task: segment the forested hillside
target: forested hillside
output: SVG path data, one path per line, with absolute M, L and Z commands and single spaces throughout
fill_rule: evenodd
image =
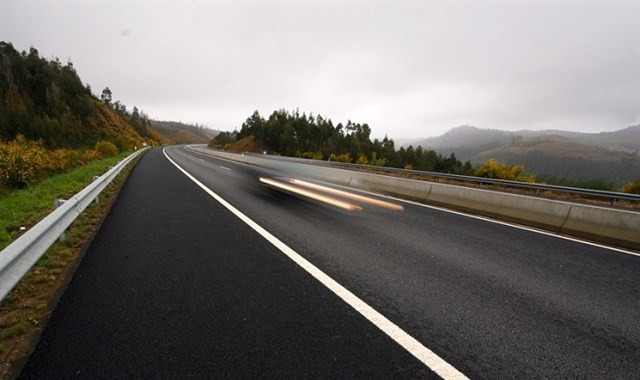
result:
M 10 141 L 20 134 L 31 140 L 42 140 L 47 148 L 84 148 L 93 147 L 98 141 L 109 140 L 121 149 L 130 149 L 144 141 L 152 142 L 154 137 L 149 129 L 150 125 L 149 118 L 135 107 L 130 111 L 118 101 L 113 102 L 111 92 L 107 87 L 102 91 L 101 100 L 93 95 L 89 86 L 83 85 L 72 63 L 62 64 L 57 58 L 50 61 L 41 57 L 36 49 L 32 48 L 27 52 L 19 52 L 9 43 L 0 41 L 0 140 Z
M 168 144 L 207 143 L 218 134 L 218 132 L 200 125 L 195 125 L 172 121 L 165 121 L 151 120 L 151 126 L 163 136 L 162 142 Z
M 445 155 L 454 152 L 463 160 L 470 160 L 472 164 L 478 165 L 492 158 L 511 164 L 524 164 L 528 170 L 537 174 L 539 179 L 551 183 L 573 186 L 582 186 L 598 182 L 606 188 L 617 188 L 640 177 L 640 126 L 634 126 L 612 132 L 592 133 L 583 133 L 553 130 L 531 131 L 519 131 L 513 132 L 478 128 L 469 126 L 462 126 L 451 130 L 441 136 L 429 138 L 419 142 L 426 149 L 433 149 L 437 152 Z
M 211 141 L 210 145 L 234 149 L 234 144 L 247 145 L 242 143 L 248 138 L 255 139 L 257 146 L 273 153 L 289 156 L 385 166 L 461 174 L 468 174 L 472 172 L 471 164 L 459 161 L 453 153 L 447 156 L 443 156 L 431 150 L 409 147 L 396 150 L 393 140 L 386 138 L 379 140 L 370 138 L 371 130 L 367 124 L 354 123 L 349 121 L 345 124 L 339 123 L 335 126 L 332 121 L 321 116 L 301 114 L 297 111 L 291 113 L 285 110 L 277 110 L 265 120 L 256 110 L 242 125 L 240 131 L 236 133 L 222 132 Z

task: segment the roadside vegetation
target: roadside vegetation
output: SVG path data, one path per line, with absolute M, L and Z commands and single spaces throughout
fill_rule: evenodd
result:
M 107 171 L 109 167 L 115 165 L 118 161 L 127 156 L 130 152 L 124 152 L 106 158 L 96 159 L 76 168 L 41 179 L 37 182 L 30 182 L 28 186 L 21 186 L 17 189 L 6 186 L 0 187 L 0 250 L 7 245 L 24 231 L 35 224 L 54 209 L 53 203 L 56 198 L 67 199 L 72 196 L 93 181 L 93 176 L 102 174 Z
M 256 111 L 243 123 L 239 131 L 221 132 L 209 142 L 209 146 L 234 152 L 251 152 L 277 154 L 286 156 L 340 162 L 446 173 L 519 181 L 532 183 L 537 182 L 572 187 L 625 192 L 631 193 L 639 191 L 637 181 L 628 184 L 622 188 L 616 188 L 613 184 L 600 179 L 577 179 L 542 176 L 526 170 L 522 163 L 505 163 L 491 157 L 480 165 L 474 168 L 469 161 L 463 163 L 457 159 L 455 153 L 445 157 L 433 150 L 410 146 L 396 149 L 394 141 L 386 137 L 381 140 L 370 138 L 371 129 L 368 125 L 350 122 L 334 124 L 331 119 L 283 110 L 277 110 L 265 119 Z
M 372 165 L 460 174 L 473 174 L 470 162 L 463 163 L 452 154 L 444 157 L 432 150 L 426 150 L 421 147 L 396 148 L 394 142 L 386 137 L 382 140 L 370 138 L 371 130 L 367 123 L 362 124 L 351 122 L 334 124 L 331 119 L 327 119 L 321 116 L 308 115 L 279 109 L 265 119 L 256 111 L 243 123 L 239 132 L 222 132 L 210 141 L 210 146 L 239 152 L 242 146 L 246 148 L 246 138 L 252 138 L 262 151 L 286 156 Z
M 16 362 L 30 353 L 36 337 L 41 331 L 54 307 L 57 299 L 79 261 L 88 241 L 98 229 L 115 196 L 139 158 L 134 162 L 129 164 L 100 195 L 100 202 L 93 202 L 65 232 L 65 242 L 56 242 L 8 295 L 0 303 L 0 380 L 13 376 L 10 372 Z M 4 189 L 0 199 L 0 249 L 4 248 L 26 230 L 52 211 L 54 198 L 69 198 L 93 181 L 93 176 L 102 174 L 127 155 L 127 151 L 111 157 L 92 161 L 86 165 L 61 174 L 57 174 L 22 189 Z
M 640 195 L 640 178 L 627 184 L 622 188 L 622 192 L 633 194 L 636 194 Z
M 122 103 L 114 100 L 110 89 L 106 87 L 98 98 L 88 85 L 83 84 L 70 61 L 63 65 L 57 58 L 50 60 L 41 57 L 35 47 L 19 53 L 10 43 L 0 42 L 0 251 L 54 210 L 54 199 L 68 199 L 133 151 L 145 145 L 156 145 L 164 136 L 153 128 L 147 115 L 135 106 L 130 110 Z M 113 197 L 133 166 L 129 165 L 100 196 L 100 203 L 92 203 L 66 231 L 66 241 L 55 243 L 12 291 L 0 303 L 0 378 L 6 378 L 12 362 L 27 355 L 35 336 L 51 311 L 56 298 L 76 263 L 87 240 L 93 235 L 109 206 Z
M 518 164 L 507 165 L 494 159 L 490 159 L 476 168 L 474 174 L 479 177 L 509 180 L 533 183 L 537 180 L 535 174 L 525 172 L 524 165 Z
M 85 165 L 91 161 L 103 158 L 112 157 L 118 154 L 118 148 L 112 143 L 108 141 L 99 141 L 94 148 L 85 150 L 61 148 L 52 150 L 46 149 L 42 140 L 34 141 L 28 140 L 22 135 L 18 135 L 14 140 L 7 142 L 0 141 L 0 185 L 11 188 L 23 188 L 54 174 L 61 173 Z

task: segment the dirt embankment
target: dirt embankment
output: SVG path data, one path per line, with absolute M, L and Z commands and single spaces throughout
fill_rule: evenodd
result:
M 273 150 L 266 144 L 262 141 L 257 139 L 252 135 L 240 139 L 236 142 L 225 147 L 225 151 L 237 153 L 247 152 L 260 153 L 264 153 L 265 151 L 269 154 L 274 154 Z

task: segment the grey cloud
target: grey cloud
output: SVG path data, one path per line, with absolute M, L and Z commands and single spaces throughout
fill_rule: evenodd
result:
M 462 123 L 490 128 L 562 128 L 593 131 L 617 129 L 640 122 L 639 25 L 638 6 L 633 3 L 517 2 L 447 3 L 441 2 L 413 3 L 35 3 L 2 2 L 0 37 L 25 50 L 32 44 L 45 54 L 71 58 L 83 78 L 97 90 L 109 84 L 116 98 L 144 109 L 153 117 L 198 122 L 225 129 L 238 126 L 255 108 L 266 114 L 277 108 L 294 108 L 331 117 L 335 121 L 355 120 L 371 124 L 375 136 L 415 137 L 439 134 Z

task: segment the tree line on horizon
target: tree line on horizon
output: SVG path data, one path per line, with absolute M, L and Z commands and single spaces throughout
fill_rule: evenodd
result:
M 262 117 L 257 110 L 241 125 L 240 131 L 220 132 L 208 145 L 212 147 L 234 149 L 234 145 L 243 146 L 241 142 L 249 138 L 257 140 L 255 145 L 263 147 L 271 153 L 287 156 L 409 169 L 527 182 L 537 182 L 537 174 L 526 171 L 524 165 L 516 163 L 508 164 L 492 158 L 474 168 L 469 161 L 463 163 L 452 153 L 447 157 L 433 150 L 410 146 L 396 149 L 394 141 L 388 138 L 371 140 L 371 130 L 367 123 L 362 124 L 349 121 L 345 124 L 339 123 L 335 125 L 331 120 L 320 115 L 307 114 L 297 111 L 291 112 L 281 109 L 275 111 L 267 118 Z M 575 187 L 594 188 L 612 191 L 616 190 L 636 194 L 640 193 L 640 178 L 618 189 L 609 184 L 604 189 L 598 181 L 592 183 L 583 181 L 575 184 Z
M 467 175 L 474 174 L 470 161 L 464 163 L 457 159 L 454 153 L 449 156 L 444 156 L 432 150 L 412 146 L 396 149 L 394 141 L 385 136 L 382 140 L 371 138 L 371 129 L 368 124 L 355 123 L 349 120 L 346 124 L 340 123 L 334 125 L 331 119 L 325 118 L 320 115 L 307 114 L 297 111 L 291 112 L 282 109 L 274 111 L 266 120 L 256 111 L 242 124 L 240 131 L 222 132 L 211 141 L 210 146 L 224 147 L 250 136 L 265 144 L 274 153 L 286 156 L 310 158 L 382 166 Z

